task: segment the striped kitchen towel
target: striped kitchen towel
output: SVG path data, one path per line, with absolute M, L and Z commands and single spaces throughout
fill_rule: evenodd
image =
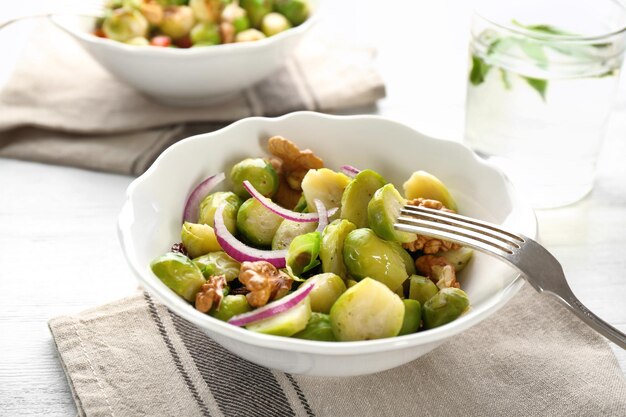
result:
M 323 29 L 314 29 L 299 45 L 294 55 L 275 74 L 228 100 L 208 106 L 176 107 L 159 104 L 113 77 L 94 60 L 68 35 L 48 23 L 36 30 L 6 86 L 0 93 L 0 157 L 22 159 L 134 175 L 142 174 L 163 150 L 176 141 L 191 135 L 216 130 L 234 121 L 251 116 L 276 116 L 298 110 L 329 112 L 367 110 L 385 95 L 384 83 L 375 66 L 375 52 L 372 48 L 324 35 Z
M 512 301 L 495 315 L 424 356 L 406 365 L 373 375 L 345 378 L 326 378 L 292 375 L 258 366 L 234 355 L 209 338 L 201 331 L 143 293 L 74 316 L 54 318 L 49 324 L 80 416 L 140 417 L 145 416 L 225 417 L 332 416 L 344 417 L 393 416 L 465 416 L 469 417 L 536 416 L 626 416 L 626 381 L 607 343 L 552 299 L 537 294 L 527 284 Z

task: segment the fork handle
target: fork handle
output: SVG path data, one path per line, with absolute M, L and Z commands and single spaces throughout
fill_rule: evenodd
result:
M 569 287 L 560 287 L 558 293 L 553 291 L 545 290 L 546 293 L 555 297 L 582 320 L 584 322 L 596 331 L 626 351 L 626 335 L 600 318 L 584 306 L 573 293 Z

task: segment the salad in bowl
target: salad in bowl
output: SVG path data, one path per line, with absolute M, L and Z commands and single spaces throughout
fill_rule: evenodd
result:
M 232 353 L 260 365 L 290 373 L 327 376 L 363 375 L 399 366 L 421 356 L 497 312 L 522 287 L 524 280 L 508 266 L 481 253 L 395 231 L 388 224 L 399 204 L 427 204 L 491 222 L 532 237 L 536 235 L 536 222 L 532 210 L 518 195 L 502 173 L 459 143 L 431 138 L 399 123 L 378 116 L 332 116 L 309 112 L 296 112 L 279 118 L 245 118 L 221 130 L 184 139 L 165 150 L 148 171 L 130 185 L 119 219 L 119 237 L 128 263 L 146 291 L 169 310 L 194 325 Z

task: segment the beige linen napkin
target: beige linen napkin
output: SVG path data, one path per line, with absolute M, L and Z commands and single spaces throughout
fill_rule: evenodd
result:
M 298 47 L 293 58 L 288 60 L 284 67 L 267 79 L 227 101 L 206 107 L 171 107 L 159 104 L 112 77 L 73 40 L 50 23 L 45 23 L 33 36 L 9 81 L 0 95 L 0 157 L 18 158 L 136 175 L 145 171 L 164 148 L 189 134 L 214 130 L 236 120 L 250 116 L 275 116 L 297 110 L 314 110 L 326 112 L 371 105 L 385 95 L 384 83 L 375 68 L 373 50 L 327 38 L 317 30 L 310 33 Z M 196 126 L 187 126 L 191 122 L 206 122 Z
M 496 416 L 552 417 L 565 416 L 626 416 L 626 381 L 607 343 L 555 301 L 537 293 L 526 284 L 517 296 L 498 313 L 420 358 L 404 366 L 377 374 L 347 378 L 323 378 L 292 375 L 263 368 L 231 354 L 192 325 L 157 303 L 148 294 L 141 294 L 73 316 L 53 319 L 49 324 L 78 409 L 81 416 L 264 416 L 359 416 L 469 416 L 483 417 Z

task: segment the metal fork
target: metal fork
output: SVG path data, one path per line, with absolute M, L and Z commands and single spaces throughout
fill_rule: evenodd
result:
M 0 16 L 0 30 L 13 23 L 26 19 L 48 17 L 55 15 L 68 15 L 92 17 L 100 17 L 104 14 L 105 8 L 105 0 L 65 0 L 59 1 L 18 2 L 19 6 L 28 5 L 24 10 L 14 11 L 11 17 Z
M 555 257 L 536 241 L 521 234 L 509 232 L 494 224 L 464 216 L 418 206 L 405 205 L 394 227 L 398 230 L 445 239 L 470 247 L 498 258 L 515 268 L 538 292 L 550 294 L 555 297 L 584 322 L 596 331 L 622 348 L 626 350 L 626 335 L 604 321 L 589 310 L 575 297 L 567 282 L 561 265 Z

